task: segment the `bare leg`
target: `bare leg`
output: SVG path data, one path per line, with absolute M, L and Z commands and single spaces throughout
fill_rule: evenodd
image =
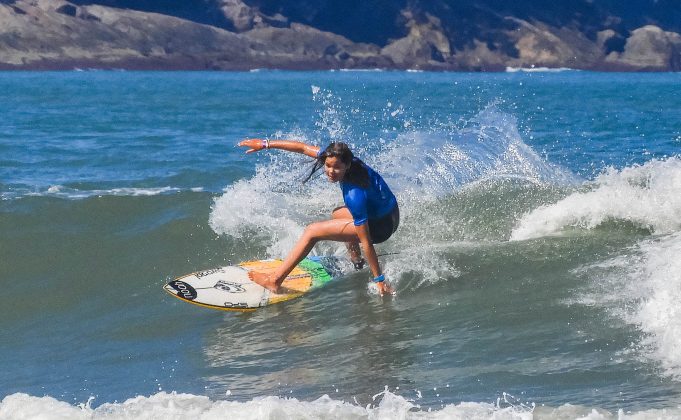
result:
M 294 247 L 284 260 L 279 268 L 273 274 L 268 274 L 253 272 L 249 272 L 249 277 L 256 283 L 272 291 L 276 292 L 286 277 L 295 267 L 311 250 L 316 243 L 321 240 L 329 240 L 347 242 L 358 242 L 358 237 L 352 219 L 334 219 L 323 221 L 310 224 L 305 230 L 303 234 Z
M 346 242 L 346 247 L 351 260 L 357 269 L 363 268 L 365 261 L 362 256 L 361 251 L 359 244 L 359 240 L 357 239 L 355 240 Z M 332 219 L 346 219 L 353 220 L 352 216 L 347 207 L 343 206 L 344 207 L 337 207 L 332 213 Z

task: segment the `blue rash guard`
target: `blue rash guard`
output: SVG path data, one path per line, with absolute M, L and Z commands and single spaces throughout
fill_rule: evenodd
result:
M 396 198 L 388 186 L 380 175 L 367 165 L 355 158 L 351 164 L 360 164 L 367 170 L 369 177 L 369 187 L 363 188 L 348 182 L 340 182 L 340 186 L 342 191 L 344 202 L 353 217 L 355 226 L 359 226 L 367 223 L 369 219 L 378 219 L 388 214 L 394 209 L 397 204 Z

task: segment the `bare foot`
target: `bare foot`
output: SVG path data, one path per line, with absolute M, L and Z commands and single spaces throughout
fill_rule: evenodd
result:
M 267 274 L 259 272 L 253 271 L 249 271 L 248 274 L 249 278 L 255 283 L 277 294 L 279 288 L 276 283 L 274 278 Z

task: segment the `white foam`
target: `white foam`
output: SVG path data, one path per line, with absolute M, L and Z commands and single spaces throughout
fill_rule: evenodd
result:
M 400 419 L 439 420 L 450 419 L 491 420 L 573 419 L 596 420 L 617 418 L 622 420 L 677 419 L 681 416 L 681 408 L 659 409 L 631 412 L 618 411 L 617 415 L 601 409 L 566 404 L 557 408 L 532 406 L 508 402 L 505 396 L 495 403 L 467 402 L 446 405 L 439 409 L 422 409 L 414 402 L 385 391 L 377 395 L 378 399 L 371 405 L 364 407 L 331 398 L 325 395 L 311 402 L 301 401 L 294 398 L 264 397 L 244 402 L 232 401 L 213 401 L 203 396 L 162 392 L 148 397 L 140 396 L 118 403 L 106 403 L 94 409 L 88 403 L 74 406 L 48 396 L 36 397 L 18 393 L 7 396 L 0 403 L 0 420 L 38 419 L 43 420 L 97 420 L 101 419 L 112 420 L 179 420 L 258 419 L 293 419 L 384 420 Z
M 592 279 L 594 290 L 581 298 L 580 303 L 590 305 L 600 305 L 606 307 L 613 315 L 634 326 L 642 332 L 642 341 L 634 345 L 634 350 L 660 366 L 662 373 L 676 380 L 681 380 L 681 305 L 681 257 L 681 231 L 641 242 L 621 255 L 600 263 L 582 268 L 579 274 L 585 274 Z
M 639 247 L 640 258 L 637 264 L 631 264 L 628 269 L 628 299 L 633 300 L 632 310 L 625 313 L 625 320 L 637 326 L 646 334 L 642 344 L 646 356 L 659 362 L 665 373 L 681 381 L 681 314 L 681 257 L 681 231 L 671 235 L 642 243 Z
M 104 195 L 127 196 L 151 196 L 170 193 L 175 193 L 181 191 L 181 188 L 167 187 L 162 187 L 158 188 L 116 188 L 108 190 L 99 190 L 91 192 L 95 195 Z
M 674 157 L 666 159 L 650 161 L 640 166 L 636 165 L 619 170 L 611 168 L 587 185 L 588 191 L 579 191 L 572 194 L 556 203 L 542 206 L 530 212 L 521 219 L 511 234 L 511 240 L 522 240 L 557 234 L 569 227 L 591 229 L 611 220 L 627 221 L 657 233 L 669 233 L 681 229 L 681 159 Z
M 89 405 L 73 406 L 50 397 L 34 397 L 24 394 L 14 394 L 7 397 L 0 403 L 0 419 L 10 419 L 15 420 L 27 418 L 51 420 L 72 419 L 108 419 L 112 420 L 125 419 L 189 419 L 206 420 L 230 418 L 243 419 L 287 419 L 291 418 L 308 419 L 446 419 L 457 418 L 480 419 L 532 419 L 531 409 L 513 406 L 502 408 L 486 403 L 465 403 L 445 406 L 442 410 L 421 411 L 411 402 L 401 397 L 388 392 L 381 393 L 382 397 L 378 406 L 363 407 L 330 398 L 326 395 L 312 402 L 300 401 L 294 398 L 264 397 L 245 402 L 227 401 L 212 401 L 205 397 L 188 394 L 162 393 L 146 397 L 139 396 L 117 404 L 104 404 L 92 410 Z
M 509 73 L 524 72 L 533 73 L 537 73 L 546 72 L 553 73 L 569 71 L 580 71 L 575 69 L 563 67 L 556 68 L 542 67 L 538 67 L 532 66 L 527 68 L 523 67 L 506 67 L 506 72 Z
M 43 191 L 33 192 L 27 192 L 25 196 L 52 197 L 57 197 L 69 199 L 82 199 L 91 197 L 108 196 L 131 196 L 135 197 L 144 196 L 151 196 L 176 193 L 183 191 L 183 189 L 175 187 L 140 188 L 126 187 L 107 189 L 83 190 L 65 187 L 61 185 L 52 185 Z M 203 191 L 203 187 L 195 187 L 189 189 L 194 192 L 199 192 Z
M 380 68 L 342 68 L 338 71 L 343 72 L 384 72 L 387 70 Z

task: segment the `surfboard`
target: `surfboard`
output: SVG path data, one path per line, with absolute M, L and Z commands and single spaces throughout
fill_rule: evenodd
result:
M 247 261 L 234 266 L 228 266 L 195 272 L 177 278 L 164 285 L 164 290 L 182 301 L 208 308 L 220 310 L 248 312 L 273 304 L 287 301 L 324 286 L 344 274 L 343 259 L 330 256 L 317 256 L 306 258 L 298 264 L 282 283 L 279 293 L 275 293 L 251 281 L 247 273 L 251 271 L 270 273 L 277 269 L 283 261 L 275 259 Z

